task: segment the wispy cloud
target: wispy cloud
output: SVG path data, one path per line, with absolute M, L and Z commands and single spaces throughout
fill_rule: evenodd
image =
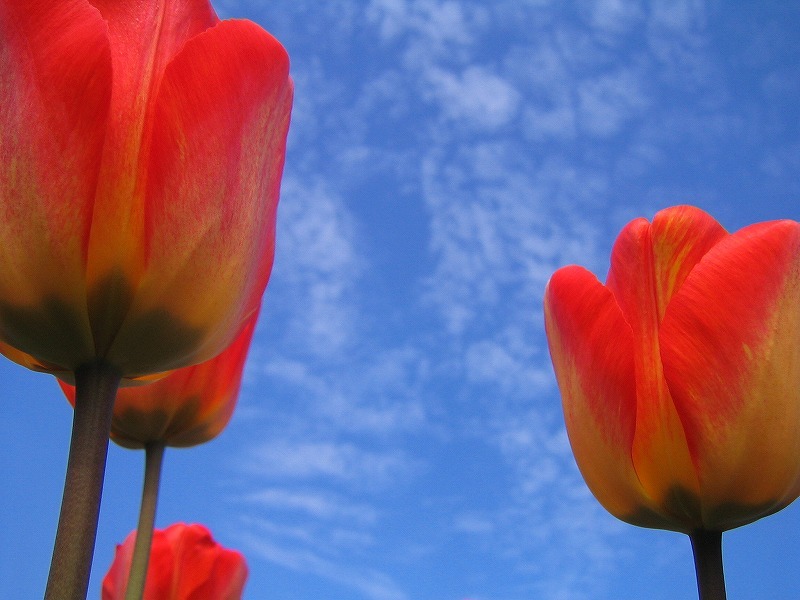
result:
M 275 488 L 271 488 L 250 493 L 243 498 L 247 502 L 254 503 L 272 512 L 276 510 L 301 513 L 319 519 L 340 519 L 349 520 L 364 524 L 373 522 L 376 518 L 375 510 L 366 505 L 353 504 L 343 500 L 330 493 L 306 492 Z
M 240 536 L 242 541 L 250 550 L 263 559 L 291 570 L 320 577 L 356 591 L 360 597 L 372 600 L 406 600 L 408 597 L 394 581 L 381 572 L 370 569 L 360 569 L 339 561 L 329 560 L 310 550 L 289 549 L 285 544 L 275 544 L 260 536 L 245 533 Z
M 364 262 L 358 253 L 355 224 L 339 198 L 320 181 L 303 181 L 290 175 L 283 181 L 277 246 L 273 285 L 287 287 L 282 295 L 288 298 L 303 298 L 303 310 L 291 310 L 295 305 L 280 307 L 289 319 L 286 335 L 293 340 L 302 341 L 302 351 L 323 356 L 333 355 L 344 350 L 352 342 L 358 331 L 357 306 L 350 302 Z
M 306 481 L 323 480 L 332 480 L 360 487 L 372 487 L 386 483 L 396 477 L 404 475 L 411 467 L 408 458 L 398 450 L 387 452 L 379 452 L 372 450 L 366 450 L 353 443 L 336 443 L 329 441 L 305 441 L 275 440 L 254 448 L 247 460 L 251 469 L 264 478 L 274 478 Z
M 428 91 L 427 98 L 436 101 L 443 116 L 449 121 L 461 121 L 472 127 L 491 130 L 507 124 L 515 117 L 520 101 L 520 96 L 514 86 L 488 69 L 477 66 L 470 66 L 461 73 L 455 73 L 436 67 L 429 69 L 426 75 L 428 79 L 426 87 Z

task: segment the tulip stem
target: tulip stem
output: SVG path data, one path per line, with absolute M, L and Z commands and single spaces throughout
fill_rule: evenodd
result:
M 163 442 L 158 441 L 145 444 L 145 472 L 138 526 L 126 591 L 125 600 L 141 600 L 144 594 L 151 547 L 165 446 Z
M 690 535 L 695 564 L 699 596 L 700 600 L 726 600 L 726 594 L 722 555 L 722 531 L 695 530 Z
M 76 392 L 71 439 L 61 508 L 51 564 L 44 600 L 82 600 L 86 598 L 94 549 L 114 401 L 121 376 L 106 364 L 94 363 L 78 368 L 75 372 Z

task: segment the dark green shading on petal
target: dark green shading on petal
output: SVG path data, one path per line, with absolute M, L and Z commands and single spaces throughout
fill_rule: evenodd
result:
M 779 510 L 784 507 L 772 501 L 757 505 L 729 502 L 712 507 L 702 506 L 696 494 L 679 486 L 675 486 L 669 490 L 662 504 L 664 512 L 656 512 L 645 507 L 641 507 L 635 512 L 621 518 L 624 522 L 643 527 L 670 530 L 688 534 L 695 530 L 724 531 L 745 525 Z
M 117 270 L 111 273 L 89 292 L 89 314 L 98 355 L 117 367 L 128 377 L 148 375 L 187 365 L 186 358 L 195 354 L 202 341 L 205 332 L 187 325 L 174 315 L 162 309 L 157 309 L 138 315 L 131 315 L 131 306 L 135 292 L 122 272 Z
M 200 347 L 207 331 L 188 326 L 178 318 L 163 309 L 156 309 L 128 319 L 123 330 L 116 338 L 107 358 L 110 363 L 116 365 L 129 377 L 142 376 L 174 369 L 198 362 L 191 359 Z
M 65 371 L 73 371 L 81 366 L 95 361 L 95 353 L 92 341 L 89 337 L 89 330 L 86 316 L 70 304 L 55 296 L 47 296 L 38 307 L 20 307 L 0 302 L 0 337 L 3 341 L 16 349 L 31 355 L 35 360 L 58 367 Z
M 631 524 L 643 527 L 663 529 L 687 533 L 687 532 L 701 527 L 702 523 L 700 502 L 696 495 L 680 486 L 672 486 L 667 492 L 663 501 L 656 503 L 661 505 L 663 509 L 660 513 L 643 506 L 628 516 L 621 517 L 622 520 Z
M 733 529 L 750 523 L 756 520 L 770 515 L 784 508 L 786 505 L 773 500 L 757 505 L 749 505 L 732 502 L 719 505 L 713 508 L 705 510 L 705 520 L 712 525 L 711 529 L 723 531 Z
M 63 371 L 73 371 L 82 366 L 99 360 L 108 364 L 125 377 L 134 377 L 153 374 L 189 365 L 203 341 L 206 331 L 186 325 L 182 320 L 161 308 L 139 315 L 127 316 L 120 332 L 118 320 L 130 309 L 131 289 L 120 275 L 111 275 L 97 289 L 103 290 L 90 294 L 90 303 L 93 308 L 91 318 L 71 304 L 56 296 L 48 296 L 36 307 L 22 307 L 0 302 L 0 339 L 17 350 L 28 354 L 44 365 L 46 370 L 54 367 Z
M 102 357 L 107 354 L 121 326 L 128 314 L 134 297 L 134 291 L 127 278 L 122 271 L 116 269 L 100 281 L 88 291 L 87 300 L 88 314 L 97 354 Z

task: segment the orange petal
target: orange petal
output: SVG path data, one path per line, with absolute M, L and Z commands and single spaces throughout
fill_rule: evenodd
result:
M 94 354 L 86 313 L 84 272 L 92 209 L 111 96 L 111 61 L 106 25 L 96 10 L 83 0 L 38 3 L 0 2 L 0 164 L 0 263 L 0 326 L 3 338 L 21 352 L 37 356 L 28 362 L 50 363 L 70 371 Z
M 224 548 L 218 544 L 204 526 L 195 524 L 189 525 L 178 524 L 169 528 L 164 532 L 172 545 L 176 563 L 178 567 L 173 584 L 173 598 L 177 600 L 188 598 L 205 598 L 236 599 L 240 598 L 247 578 L 247 567 L 243 556 L 237 551 Z
M 155 99 L 167 65 L 191 38 L 217 23 L 218 19 L 208 3 L 202 0 L 161 0 L 157 2 L 121 2 L 113 0 L 95 0 L 95 4 L 107 21 L 114 69 L 112 101 L 93 213 L 87 266 L 88 309 L 98 355 L 104 358 L 129 310 L 145 266 L 144 205 Z
M 634 344 L 632 332 L 613 296 L 591 273 L 579 266 L 561 268 L 553 275 L 546 289 L 544 301 L 546 330 L 552 359 L 562 397 L 566 426 L 577 463 L 590 489 L 607 510 L 619 518 L 640 524 L 671 528 L 669 523 L 652 514 L 657 511 L 644 492 L 635 471 L 631 453 L 634 439 L 637 408 L 633 353 Z
M 715 246 L 692 271 L 668 307 L 662 327 L 661 340 L 665 374 L 686 431 L 689 444 L 699 470 L 701 493 L 704 500 L 704 525 L 709 528 L 727 529 L 775 511 L 794 499 L 800 479 L 800 289 L 800 225 L 790 220 L 752 225 L 728 237 Z
M 706 235 L 691 235 L 692 223 L 682 219 L 671 220 L 669 211 L 658 217 L 659 226 L 653 227 L 644 219 L 638 219 L 628 224 L 619 235 L 613 248 L 608 283 L 633 333 L 631 351 L 634 364 L 637 403 L 635 429 L 631 452 L 636 473 L 649 496 L 673 515 L 677 521 L 689 524 L 699 519 L 699 506 L 697 502 L 698 482 L 681 422 L 672 400 L 663 372 L 659 343 L 660 305 L 659 290 L 670 289 L 677 274 L 689 269 L 680 265 L 681 257 L 697 257 L 696 240 L 706 240 Z M 654 248 L 662 251 L 657 260 Z M 683 216 L 679 211 L 672 211 L 672 215 Z M 670 281 L 661 285 L 663 279 Z
M 200 364 L 179 369 L 152 384 L 121 389 L 117 394 L 112 425 L 112 439 L 124 447 L 141 448 L 149 442 L 158 441 L 177 447 L 186 447 L 204 443 L 216 437 L 228 423 L 236 405 L 246 358 L 256 323 L 254 315 L 230 346 L 217 356 Z
M 655 293 L 658 307 L 659 323 L 663 320 L 667 305 L 674 294 L 681 286 L 688 275 L 694 267 L 711 248 L 728 235 L 727 231 L 712 217 L 703 211 L 693 206 L 677 206 L 660 211 L 654 216 L 651 227 L 651 236 L 653 245 Z
M 155 99 L 167 66 L 189 40 L 219 22 L 211 6 L 203 0 L 160 0 L 156 2 L 121 2 L 117 0 L 91 0 L 108 24 L 114 69 L 112 106 L 93 218 L 88 275 L 89 287 L 109 287 L 109 276 L 122 277 L 127 285 L 135 287 L 144 267 L 144 200 Z M 113 315 L 92 314 L 94 320 L 107 319 L 106 328 L 115 332 L 128 305 L 120 307 Z M 108 343 L 107 339 L 99 342 L 102 351 Z
M 148 173 L 145 223 L 147 268 L 130 315 L 109 353 L 110 362 L 121 362 L 126 372 L 148 372 L 147 355 L 160 349 L 139 348 L 148 341 L 136 337 L 142 321 L 157 315 L 179 315 L 181 324 L 201 337 L 187 343 L 187 355 L 173 352 L 183 364 L 210 358 L 229 343 L 258 306 L 271 269 L 274 247 L 275 220 L 292 96 L 286 51 L 275 39 L 258 26 L 246 21 L 225 21 L 190 40 L 168 66 L 163 78 L 154 112 L 154 126 Z M 124 361 L 128 356 L 146 357 L 142 365 Z

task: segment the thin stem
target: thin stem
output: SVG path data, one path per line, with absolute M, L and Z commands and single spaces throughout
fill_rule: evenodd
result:
M 71 440 L 63 495 L 50 570 L 44 600 L 85 600 L 87 592 L 95 542 L 114 401 L 121 376 L 107 365 L 97 363 L 83 366 L 75 371 L 76 393 Z
M 125 600 L 141 600 L 144 593 L 155 519 L 161 472 L 165 447 L 164 442 L 150 442 L 145 447 L 145 472 L 141 504 L 136 538 L 126 592 Z
M 696 530 L 690 534 L 695 563 L 699 596 L 700 600 L 726 600 L 726 594 L 722 555 L 722 532 L 716 531 Z

